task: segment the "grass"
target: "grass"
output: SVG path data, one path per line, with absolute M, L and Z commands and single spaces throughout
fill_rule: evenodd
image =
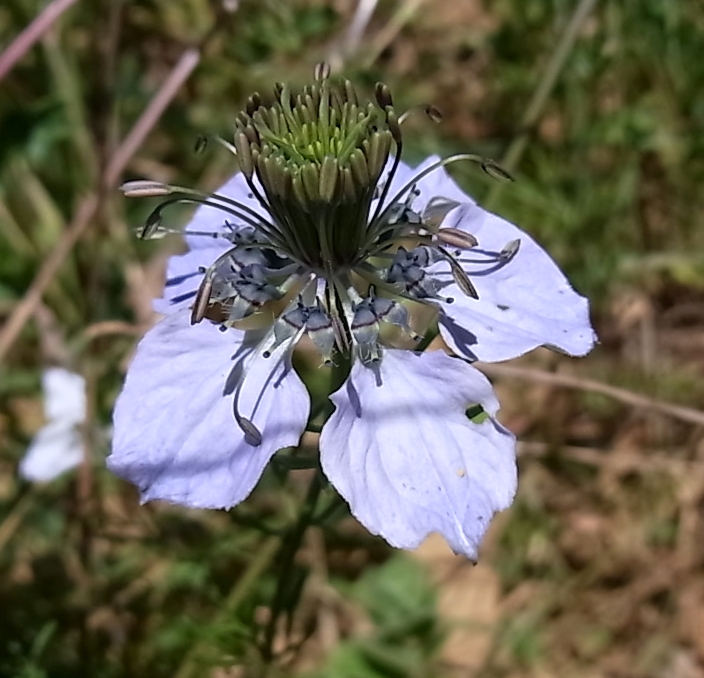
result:
M 42 266 L 71 228 L 85 196 L 99 197 L 82 235 L 60 264 L 0 369 L 0 675 L 27 678 L 74 676 L 242 676 L 264 671 L 256 650 L 276 583 L 275 548 L 278 532 L 301 500 L 303 470 L 287 486 L 271 471 L 251 499 L 230 514 L 137 504 L 135 493 L 102 468 L 110 437 L 110 412 L 136 337 L 150 320 L 149 299 L 158 294 L 164 250 L 177 250 L 178 243 L 140 243 L 132 235 L 149 208 L 100 185 L 111 158 L 185 51 L 200 46 L 200 62 L 152 125 L 117 180 L 146 177 L 210 189 L 235 169 L 231 157 L 214 145 L 198 155 L 193 146 L 202 132 L 227 136 L 245 96 L 284 78 L 300 81 L 341 40 L 352 13 L 347 4 L 320 0 L 243 0 L 234 14 L 207 0 L 132 2 L 78 2 L 13 69 L 0 88 L 0 316 L 4 326 Z M 453 170 L 463 186 L 538 238 L 566 270 L 576 287 L 590 297 L 603 345 L 579 364 L 558 358 L 558 367 L 681 404 L 704 407 L 700 384 L 704 273 L 701 184 L 704 179 L 704 64 L 700 57 L 704 10 L 699 4 L 641 0 L 599 3 L 585 20 L 536 123 L 522 129 L 524 114 L 576 6 L 566 0 L 433 1 L 404 14 L 412 3 L 380 2 L 360 48 L 345 67 L 369 86 L 383 78 L 402 107 L 430 100 L 445 114 L 441 126 L 416 117 L 408 122 L 409 159 L 469 149 L 501 160 L 519 134 L 528 140 L 511 184 L 496 194 L 490 179 L 465 166 Z M 412 556 L 395 553 L 336 510 L 300 553 L 275 640 L 283 656 L 271 675 L 370 676 L 698 676 L 704 671 L 704 653 L 690 602 L 701 599 L 701 430 L 624 407 L 601 397 L 500 381 L 504 419 L 527 443 L 521 457 L 521 487 L 515 507 L 496 522 L 481 558 L 497 579 L 489 643 L 474 655 L 471 671 L 444 653 L 442 639 L 453 635 L 435 597 L 451 587 L 456 573 L 441 577 L 436 559 L 424 570 Z M 31 486 L 17 478 L 17 464 L 41 422 L 40 368 L 49 363 L 67 364 L 87 377 L 92 417 L 84 435 L 89 456 L 83 467 L 44 487 Z M 0 10 L 0 45 L 7 45 L 45 4 L 34 0 L 8 0 Z M 635 292 L 644 310 L 628 321 L 621 302 Z M 650 330 L 656 338 L 650 361 L 643 360 L 643 338 Z

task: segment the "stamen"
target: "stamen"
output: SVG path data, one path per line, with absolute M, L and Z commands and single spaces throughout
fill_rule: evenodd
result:
M 375 227 L 385 222 L 392 207 L 396 203 L 423 178 L 439 168 L 448 166 L 459 161 L 469 161 L 480 165 L 484 171 L 493 176 L 489 170 L 495 170 L 498 175 L 500 167 L 496 162 L 475 154 L 468 154 L 464 153 L 454 155 L 436 162 L 432 164 L 417 174 L 402 187 L 394 196 L 391 200 L 388 207 L 379 214 L 375 214 L 372 223 Z M 508 173 L 502 170 L 507 178 L 511 176 Z
M 439 228 L 436 234 L 436 239 L 445 244 L 462 249 L 470 249 L 476 247 L 479 243 L 475 236 L 465 231 L 450 227 Z
M 170 186 L 157 181 L 141 180 L 136 180 L 123 183 L 120 187 L 120 189 L 126 197 L 158 197 L 168 195 L 173 192 Z
M 438 108 L 431 104 L 419 104 L 411 107 L 399 116 L 399 124 L 403 124 L 410 115 L 418 111 L 422 111 L 433 123 L 440 123 L 443 118 L 442 112 Z
M 506 244 L 502 249 L 500 253 L 500 257 L 505 260 L 513 259 L 518 252 L 520 247 L 521 241 L 520 239 L 515 239 Z
M 440 196 L 435 196 L 429 201 L 422 214 L 421 219 L 424 226 L 433 231 L 437 231 L 449 213 L 460 206 L 460 202 Z

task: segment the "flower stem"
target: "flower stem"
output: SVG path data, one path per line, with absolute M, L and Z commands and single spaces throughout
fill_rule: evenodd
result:
M 296 522 L 285 536 L 276 560 L 279 565 L 279 576 L 275 592 L 270 607 L 270 617 L 265 628 L 261 651 L 264 662 L 269 665 L 274 657 L 273 647 L 278 621 L 285 610 L 287 598 L 290 591 L 293 578 L 295 557 L 302 543 L 307 528 L 312 524 L 319 497 L 325 483 L 320 469 L 317 469 L 311 481 Z
M 232 614 L 247 596 L 258 578 L 268 569 L 280 545 L 280 539 L 276 537 L 270 537 L 264 541 L 244 572 L 230 592 L 224 605 L 212 624 L 214 629 Z M 201 653 L 205 648 L 205 642 L 199 642 L 185 656 L 174 678 L 189 678 L 202 670 L 202 666 L 198 662 Z

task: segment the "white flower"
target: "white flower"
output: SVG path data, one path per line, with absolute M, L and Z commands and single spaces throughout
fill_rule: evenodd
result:
M 586 300 L 575 293 L 554 262 L 529 236 L 510 223 L 482 209 L 456 186 L 435 157 L 414 170 L 400 162 L 400 129 L 386 88 L 377 88 L 381 118 L 372 105 L 360 106 L 348 82 L 334 96 L 324 73 L 317 84 L 296 97 L 281 86 L 278 103 L 268 109 L 254 96 L 238 119 L 237 156 L 243 170 L 211 197 L 147 181 L 127 184 L 126 194 L 171 195 L 148 219 L 144 235 L 162 233 L 162 210 L 170 203 L 192 199 L 203 203 L 184 232 L 190 251 L 170 260 L 164 297 L 156 302 L 157 310 L 167 315 L 141 342 L 114 411 L 115 435 L 109 468 L 139 486 L 143 500 L 162 499 L 194 507 L 228 508 L 247 498 L 276 450 L 297 445 L 310 417 L 310 398 L 290 359 L 297 342 L 306 333 L 327 365 L 339 358 L 352 363 L 346 381 L 330 397 L 336 409 L 321 430 L 320 455 L 322 470 L 366 528 L 399 547 L 414 548 L 431 532 L 441 532 L 455 551 L 473 558 L 493 514 L 510 506 L 516 489 L 515 438 L 494 419 L 499 406 L 487 379 L 466 361 L 509 359 L 544 344 L 574 355 L 584 355 L 595 343 Z M 436 310 L 439 332 L 457 355 L 400 350 L 384 338 L 383 325 L 392 324 L 417 340 L 406 309 L 416 303 Z M 240 330 L 241 320 L 250 316 L 261 321 L 261 331 Z M 474 405 L 486 414 L 480 420 L 466 415 Z M 388 157 L 392 141 L 398 156 Z
M 86 405 L 85 382 L 82 376 L 61 368 L 46 368 L 42 376 L 42 385 L 44 393 L 44 409 L 47 422 L 36 434 L 19 466 L 20 475 L 27 480 L 35 482 L 48 482 L 78 465 L 83 457 L 83 446 L 79 427 L 84 423 L 86 416 Z

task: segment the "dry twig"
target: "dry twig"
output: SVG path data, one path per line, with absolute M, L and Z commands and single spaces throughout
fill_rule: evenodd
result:
M 44 261 L 34 280 L 21 301 L 13 310 L 7 322 L 0 332 L 0 362 L 2 361 L 41 301 L 42 295 L 74 246 L 97 213 L 100 202 L 100 192 L 98 187 L 82 200 L 73 219 L 52 252 Z M 193 47 L 185 51 L 159 90 L 116 151 L 108 163 L 99 186 L 106 189 L 113 188 L 130 159 L 162 114 L 179 89 L 197 65 L 201 52 Z
M 0 56 L 0 81 L 12 70 L 17 63 L 67 9 L 77 2 L 77 0 L 53 0 L 15 39 Z
M 478 367 L 487 375 L 491 377 L 518 379 L 549 385 L 600 394 L 634 407 L 654 412 L 700 426 L 704 426 L 704 412 L 695 409 L 658 400 L 598 381 L 574 376 L 549 372 L 532 368 L 527 368 L 501 364 L 476 363 Z

